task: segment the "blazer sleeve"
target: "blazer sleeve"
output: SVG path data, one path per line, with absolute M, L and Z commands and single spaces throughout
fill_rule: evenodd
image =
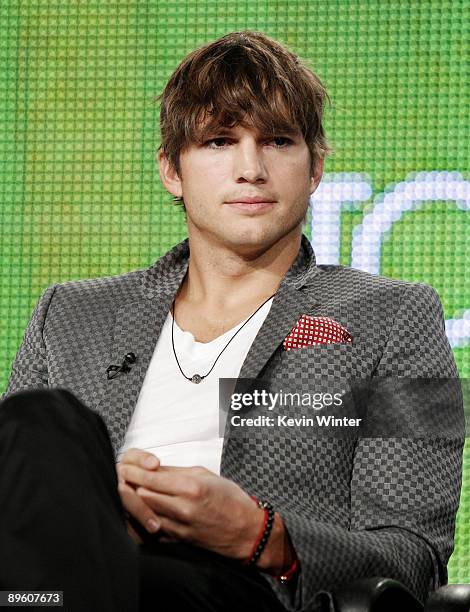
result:
M 19 349 L 13 362 L 9 379 L 6 390 L 1 398 L 1 402 L 12 394 L 26 389 L 40 389 L 48 387 L 48 372 L 46 346 L 43 335 L 44 326 L 49 308 L 57 285 L 52 285 L 44 290 L 35 307 L 25 332 Z
M 431 591 L 447 582 L 446 564 L 451 554 L 462 479 L 462 460 L 465 435 L 462 394 L 444 395 L 442 410 L 458 424 L 455 436 L 357 438 L 350 487 L 351 520 L 349 529 L 330 523 L 313 521 L 293 508 L 287 500 L 284 509 L 278 508 L 301 563 L 301 572 L 292 600 L 294 609 L 317 610 L 315 604 L 336 588 L 360 578 L 376 576 L 389 577 L 404 583 L 423 604 Z M 393 376 L 399 394 L 400 378 L 405 382 L 409 377 L 441 379 L 444 385 L 449 378 L 459 379 L 454 358 L 446 336 L 441 303 L 435 290 L 426 284 L 409 284 L 404 291 L 381 358 L 374 375 L 385 381 Z M 426 402 L 418 395 L 409 406 L 410 412 L 416 408 L 416 402 Z

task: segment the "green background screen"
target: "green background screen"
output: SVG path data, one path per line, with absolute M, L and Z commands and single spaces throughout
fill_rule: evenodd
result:
M 1 389 L 5 389 L 12 362 L 37 299 L 47 285 L 68 280 L 113 275 L 148 266 L 186 235 L 184 217 L 161 186 L 155 156 L 159 144 L 158 107 L 153 100 L 187 52 L 228 32 L 246 29 L 258 30 L 286 44 L 317 72 L 333 100 L 325 115 L 326 134 L 335 151 L 326 161 L 324 179 L 312 201 L 312 211 L 306 231 L 321 263 L 341 263 L 398 278 L 429 283 L 438 290 L 445 309 L 446 326 L 461 376 L 470 377 L 470 289 L 465 274 L 470 252 L 468 45 L 469 3 L 462 0 L 360 1 L 185 1 L 145 0 L 120 2 L 3 0 L 0 15 L 0 150 L 1 272 L 0 299 Z M 470 446 L 467 440 L 462 497 L 456 528 L 456 547 L 449 564 L 449 582 L 470 582 Z

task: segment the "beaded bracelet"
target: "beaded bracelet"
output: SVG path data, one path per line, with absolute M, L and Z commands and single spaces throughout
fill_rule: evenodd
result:
M 274 510 L 272 505 L 268 502 L 263 502 L 254 496 L 251 496 L 261 509 L 263 509 L 265 514 L 262 528 L 258 537 L 254 545 L 251 553 L 247 560 L 244 563 L 244 565 L 252 565 L 256 563 L 264 549 L 270 536 L 274 520 Z
M 255 496 L 251 494 L 251 498 L 265 511 L 265 515 L 262 527 L 259 535 L 255 543 L 251 553 L 244 565 L 251 565 L 257 561 L 265 547 L 271 531 L 274 520 L 274 510 L 269 502 L 262 502 Z M 298 558 L 295 559 L 289 568 L 284 572 L 282 574 L 276 575 L 271 574 L 272 577 L 284 584 L 290 581 L 296 573 L 300 563 Z

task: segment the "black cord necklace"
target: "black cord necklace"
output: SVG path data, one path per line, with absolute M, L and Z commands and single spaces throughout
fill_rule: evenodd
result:
M 175 358 L 179 368 L 183 376 L 188 380 L 196 384 L 198 384 L 210 374 L 221 355 L 230 343 L 235 337 L 238 333 L 249 321 L 262 307 L 267 302 L 277 294 L 273 294 L 262 303 L 234 334 L 227 343 L 217 357 L 209 371 L 204 375 L 195 374 L 191 377 L 186 376 L 183 371 L 178 360 L 174 344 L 174 325 L 175 319 L 174 314 L 175 300 L 173 300 L 172 307 L 172 331 L 171 335 L 172 339 L 172 345 Z

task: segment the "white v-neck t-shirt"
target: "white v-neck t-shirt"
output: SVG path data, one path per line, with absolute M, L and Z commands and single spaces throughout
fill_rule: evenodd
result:
M 219 354 L 235 333 L 240 330 L 221 355 L 210 374 L 198 384 L 192 383 L 183 376 L 177 364 L 173 350 L 171 337 L 172 315 L 169 311 L 157 342 L 122 446 L 118 454 L 117 461 L 121 460 L 122 455 L 130 448 L 138 448 L 154 454 L 160 459 L 161 465 L 185 466 L 203 466 L 219 475 L 223 440 L 219 433 L 219 378 L 237 378 L 248 351 L 271 307 L 272 298 L 244 325 L 249 317 L 227 332 L 208 343 L 197 342 L 190 332 L 184 331 L 174 324 L 174 344 L 179 363 L 186 376 L 191 376 L 196 373 L 204 375 L 208 372 Z

